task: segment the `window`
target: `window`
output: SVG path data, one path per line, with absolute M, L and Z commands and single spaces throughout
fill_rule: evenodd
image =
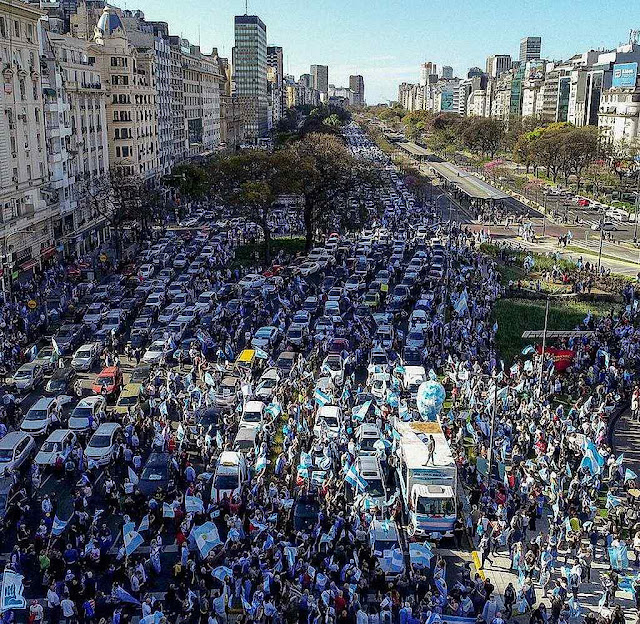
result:
M 4 17 L 0 17 L 0 37 L 5 38 L 7 38 L 7 35 L 6 22 Z
M 15 37 L 18 38 L 20 37 L 20 22 L 16 20 L 14 23 L 14 27 Z

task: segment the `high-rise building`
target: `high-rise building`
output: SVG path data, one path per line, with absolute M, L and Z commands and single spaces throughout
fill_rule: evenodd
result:
M 272 81 L 279 85 L 282 85 L 284 79 L 283 60 L 283 48 L 280 46 L 267 46 L 267 69 L 270 70 L 273 75 Z
M 453 77 L 453 68 L 450 66 L 443 66 L 442 69 L 442 75 L 441 77 L 446 80 L 451 80 Z
M 511 56 L 501 54 L 499 55 L 492 55 L 487 57 L 486 66 L 486 72 L 491 78 L 496 78 L 501 74 L 511 69 L 512 63 Z
M 233 50 L 233 72 L 235 89 L 234 93 L 246 113 L 246 138 L 254 141 L 266 135 L 268 130 L 268 117 L 269 113 L 267 83 L 267 41 L 266 26 L 258 16 L 252 15 L 235 16 L 235 46 Z
M 284 80 L 283 57 L 283 48 L 279 46 L 267 46 L 267 81 L 269 98 L 269 102 L 271 110 L 271 122 L 272 126 L 278 123 L 282 118 L 284 109 L 286 105 L 285 97 L 285 93 L 283 85 Z
M 437 75 L 437 71 L 436 64 L 431 62 L 426 62 L 421 64 L 420 71 L 420 85 L 423 86 L 427 85 L 429 81 L 429 76 Z
M 312 88 L 320 92 L 321 101 L 326 101 L 328 97 L 328 87 L 329 83 L 328 78 L 328 66 L 322 65 L 311 65 L 310 71 L 312 78 Z
M 353 94 L 354 106 L 364 106 L 365 102 L 365 91 L 364 80 L 361 75 L 351 75 L 349 79 L 349 87 Z
M 299 84 L 307 88 L 311 89 L 315 88 L 313 86 L 314 83 L 313 80 L 313 76 L 310 74 L 302 74 L 299 79 Z
M 520 44 L 520 48 L 519 59 L 521 63 L 525 63 L 531 60 L 536 60 L 541 58 L 541 37 L 526 37 L 521 39 Z

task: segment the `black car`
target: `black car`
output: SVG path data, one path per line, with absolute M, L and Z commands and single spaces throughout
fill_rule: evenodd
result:
M 301 531 L 310 532 L 317 523 L 320 511 L 320 505 L 315 494 L 304 494 L 299 496 L 294 505 L 293 512 L 293 523 L 295 531 Z
M 171 454 L 166 452 L 152 452 L 149 457 L 143 468 L 137 487 L 140 492 L 147 497 L 155 495 L 161 488 L 166 492 L 173 487 L 171 460 Z
M 81 345 L 84 335 L 84 326 L 80 324 L 65 324 L 57 331 L 53 338 L 61 355 L 66 355 L 71 353 Z
M 149 380 L 151 372 L 151 366 L 147 364 L 140 364 L 133 370 L 130 379 L 130 383 L 138 383 L 145 384 Z
M 422 366 L 422 355 L 421 350 L 416 348 L 410 347 L 405 347 L 402 356 L 402 361 L 405 366 Z
M 56 368 L 45 387 L 45 392 L 50 395 L 69 395 L 73 393 L 73 386 L 77 378 L 77 374 L 74 368 Z

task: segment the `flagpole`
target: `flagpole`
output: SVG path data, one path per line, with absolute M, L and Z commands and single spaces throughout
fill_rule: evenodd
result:
M 544 361 L 546 346 L 546 341 L 548 322 L 548 318 L 550 299 L 548 296 L 546 302 L 545 317 L 543 333 L 543 341 L 542 346 L 540 367 L 539 374 L 538 395 L 539 399 L 542 395 L 542 387 L 544 367 Z

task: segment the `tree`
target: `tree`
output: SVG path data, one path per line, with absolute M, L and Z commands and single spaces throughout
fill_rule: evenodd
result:
M 504 124 L 499 120 L 481 117 L 470 117 L 465 122 L 462 132 L 462 138 L 465 146 L 473 152 L 479 153 L 493 158 L 501 146 L 504 134 Z
M 149 222 L 159 216 L 161 206 L 159 195 L 147 187 L 147 183 L 139 176 L 125 174 L 121 168 L 112 168 L 107 174 L 97 178 L 86 178 L 78 182 L 78 189 L 80 194 L 84 199 L 89 207 L 92 215 L 102 217 L 108 224 L 113 234 L 116 261 L 120 259 L 122 248 L 122 231 L 127 224 L 137 223 L 139 227 L 135 232 L 140 241 L 148 232 Z
M 589 126 L 575 128 L 572 127 L 562 135 L 561 149 L 565 178 L 568 182 L 568 177 L 573 174 L 576 178 L 577 190 L 579 191 L 582 177 L 584 170 L 593 162 L 598 158 L 600 151 L 600 145 L 598 131 L 597 127 Z
M 274 204 L 278 195 L 299 191 L 294 162 L 286 150 L 280 150 L 273 153 L 255 150 L 251 150 L 230 156 L 221 156 L 211 162 L 209 171 L 212 192 L 224 202 L 232 207 L 236 215 L 245 218 L 259 227 L 264 237 L 264 260 L 268 266 L 271 261 L 271 250 Z
M 175 166 L 171 175 L 166 177 L 165 182 L 170 186 L 177 189 L 183 197 L 191 199 L 199 199 L 205 196 L 209 191 L 211 186 L 211 182 L 208 177 L 206 169 L 201 166 L 191 163 L 185 163 Z
M 370 170 L 354 159 L 350 152 L 337 137 L 324 134 L 313 133 L 290 145 L 287 149 L 295 165 L 300 191 L 304 198 L 303 213 L 307 251 L 313 246 L 316 232 L 329 230 L 342 225 L 357 225 L 353 222 L 349 223 L 347 217 L 358 218 L 363 216 L 350 214 L 348 210 L 349 199 L 353 192 L 363 184 L 372 184 L 373 177 L 369 175 Z

